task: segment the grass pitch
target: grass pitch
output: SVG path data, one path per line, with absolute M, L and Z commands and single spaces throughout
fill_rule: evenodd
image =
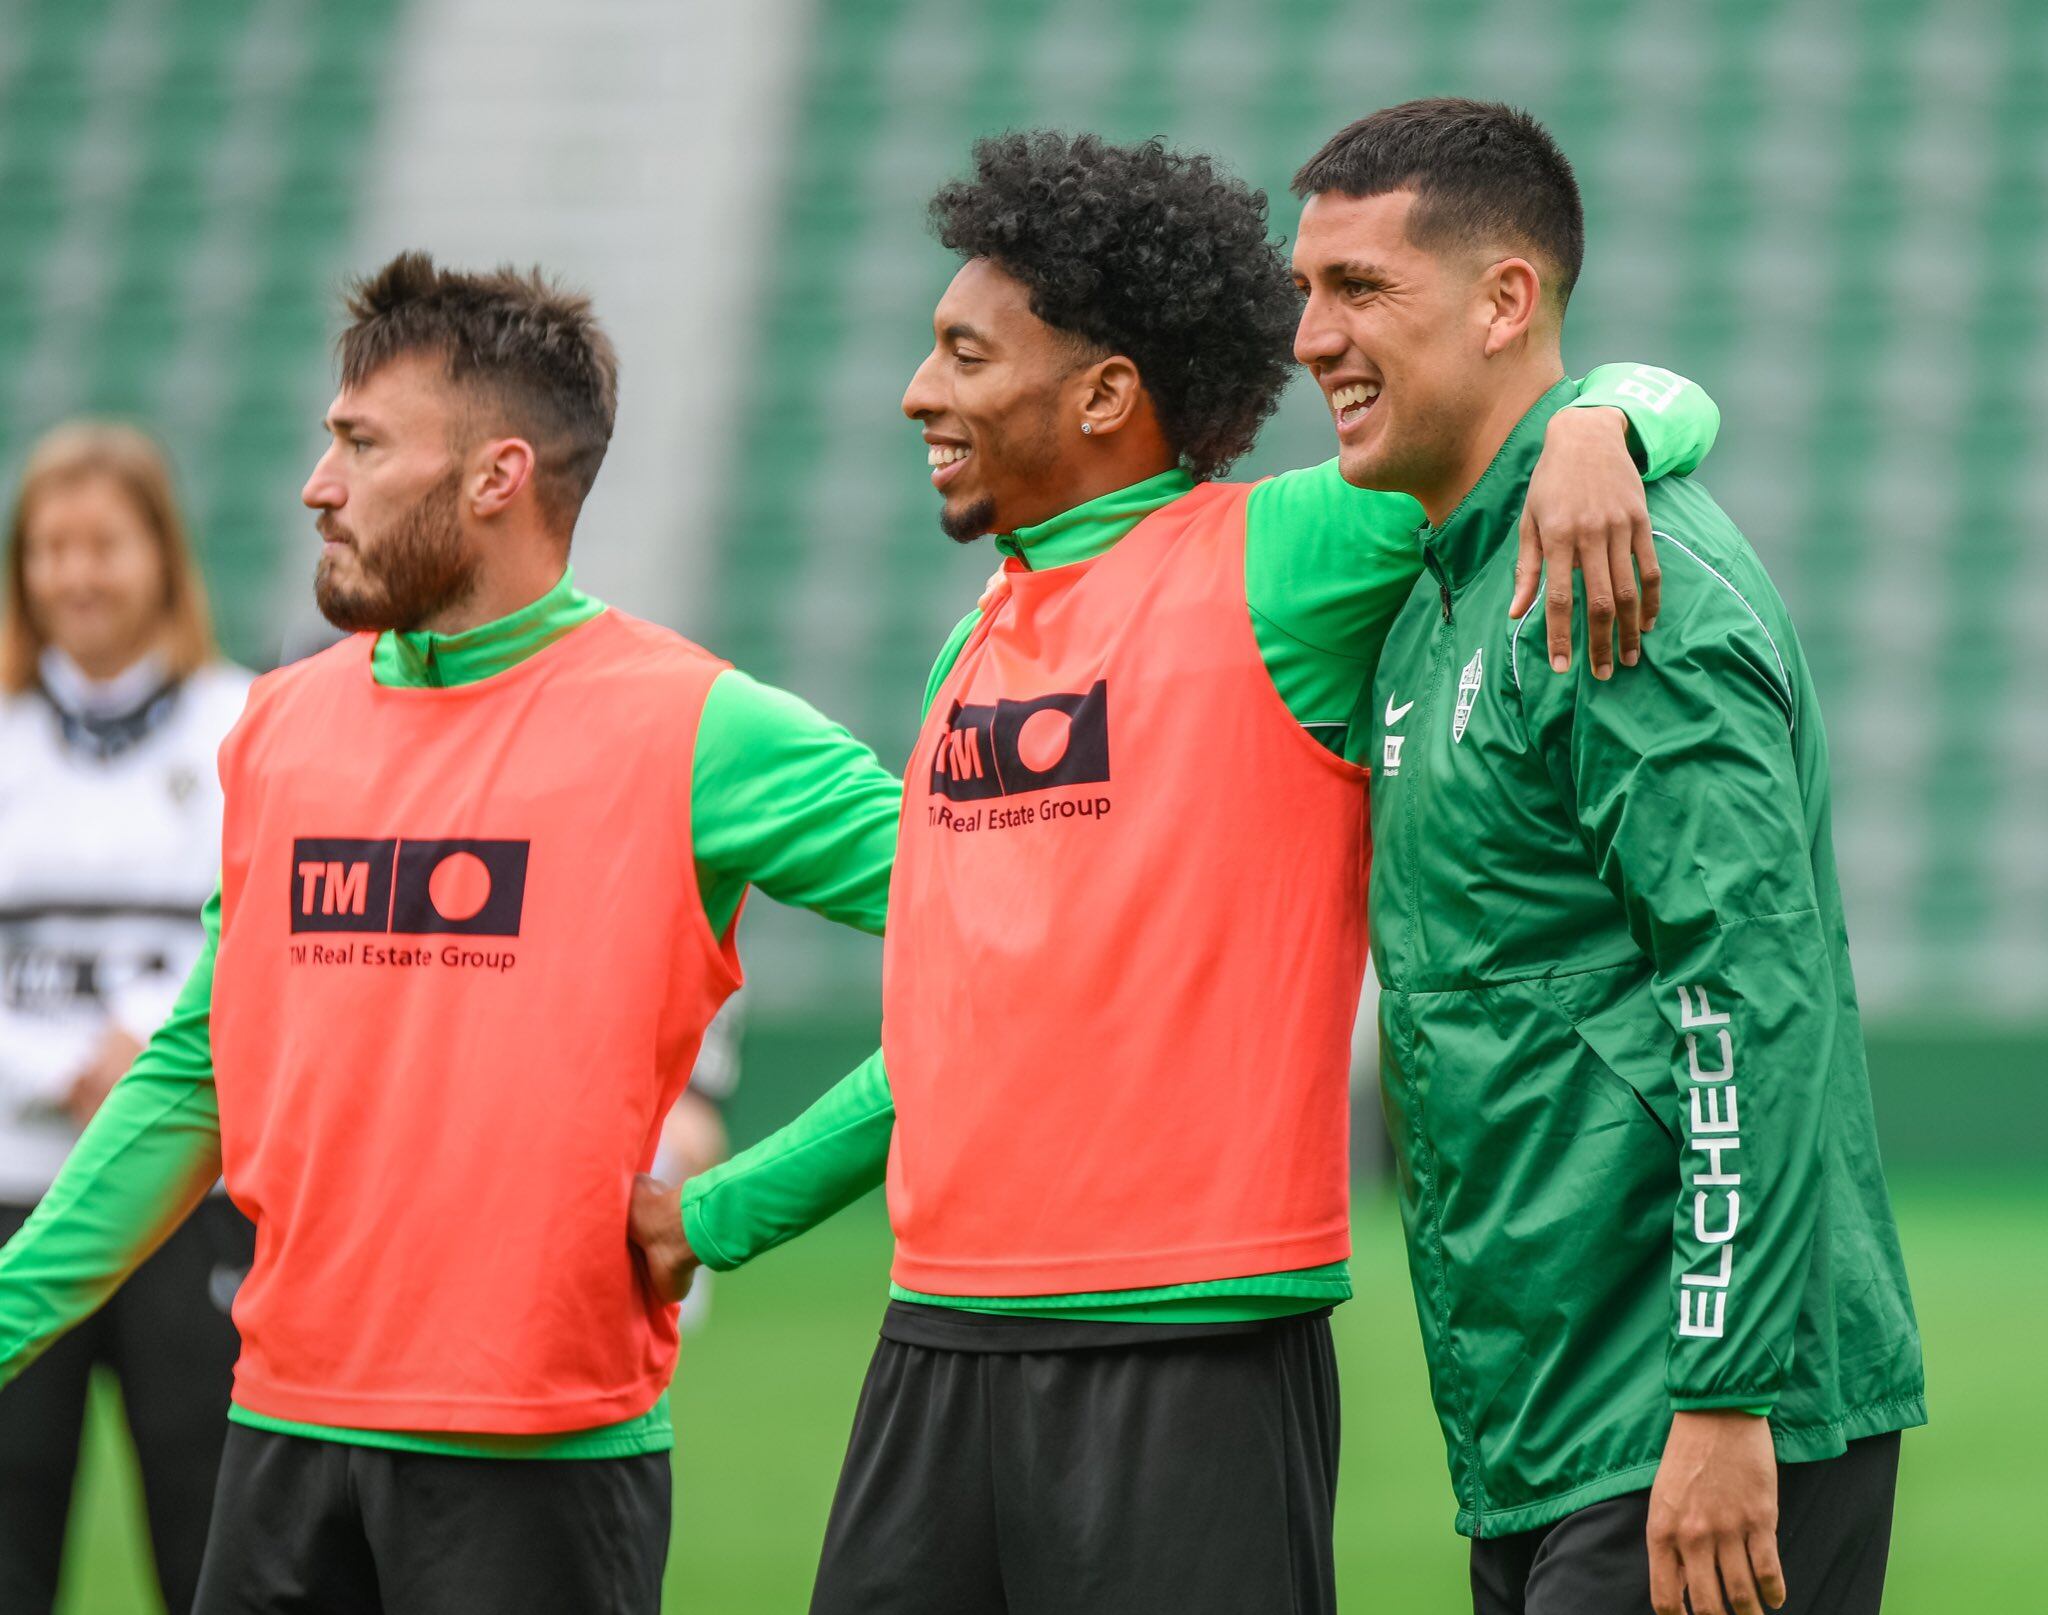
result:
M 803 1610 L 844 1441 L 883 1301 L 889 1234 L 873 1199 L 742 1273 L 718 1278 L 709 1329 L 687 1340 L 675 1396 L 677 1509 L 666 1608 L 703 1615 L 785 1615 Z M 2039 1569 L 2031 1538 L 2048 1506 L 2048 1412 L 2043 1405 L 2039 1344 L 2048 1321 L 2048 1191 L 2020 1180 L 1981 1184 L 1908 1177 L 1894 1185 L 1928 1356 L 1933 1425 L 1907 1436 L 1887 1610 L 1902 1615 L 2035 1607 Z M 1338 1533 L 1339 1568 L 1346 1608 L 1454 1615 L 1469 1608 L 1440 1435 L 1431 1412 L 1395 1212 L 1383 1194 L 1360 1196 L 1354 1265 L 1357 1298 L 1336 1314 L 1345 1393 L 1345 1436 Z M 109 1398 L 89 1437 L 60 1615 L 155 1615 L 160 1609 L 143 1558 L 133 1469 Z

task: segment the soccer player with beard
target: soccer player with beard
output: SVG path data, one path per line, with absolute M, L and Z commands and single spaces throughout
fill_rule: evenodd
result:
M 1413 500 L 1350 488 L 1333 462 L 1250 486 L 1219 481 L 1278 402 L 1300 304 L 1266 228 L 1264 199 L 1195 156 L 1042 133 L 980 142 L 972 178 L 943 188 L 931 207 L 939 239 L 966 260 L 936 308 L 933 346 L 902 401 L 924 435 L 949 537 L 997 536 L 1004 571 L 940 653 L 907 779 L 886 950 L 883 1048 L 794 1124 L 676 1192 L 642 1183 L 634 1223 L 659 1280 L 674 1285 L 697 1263 L 729 1269 L 820 1220 L 886 1175 L 897 1246 L 890 1303 L 857 1415 L 819 1570 L 813 1613 L 1322 1611 L 1335 1606 L 1330 1542 L 1339 1414 L 1328 1312 L 1348 1296 L 1348 1054 L 1364 959 L 1368 697 L 1380 640 L 1422 567 Z M 1577 401 L 1623 408 L 1563 411 L 1529 504 L 1533 525 L 1605 558 L 1643 509 L 1624 426 L 1641 435 L 1649 475 L 1690 468 L 1706 450 L 1714 412 L 1690 384 L 1619 368 L 1596 376 Z
M 205 947 L 172 1014 L 110 1095 L 36 1211 L 0 1254 L 0 1379 L 91 1312 L 200 1200 L 218 1174 L 257 1228 L 256 1260 L 233 1309 L 243 1344 L 197 1609 L 439 1614 L 656 1611 L 670 1524 L 668 1384 L 675 1357 L 674 1309 L 653 1295 L 627 1237 L 628 1199 L 715 1012 L 740 981 L 735 925 L 748 886 L 872 932 L 882 929 L 900 787 L 867 749 L 793 697 L 759 685 L 672 633 L 613 611 L 576 588 L 567 563 L 571 532 L 612 433 L 616 359 L 588 304 L 533 275 L 453 273 L 408 253 L 353 289 L 326 449 L 304 490 L 323 541 L 315 588 L 322 612 L 353 638 L 259 681 L 219 760 L 226 801 L 220 887 L 204 911 Z

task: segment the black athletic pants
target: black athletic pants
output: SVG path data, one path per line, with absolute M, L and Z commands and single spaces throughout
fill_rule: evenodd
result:
M 671 1478 L 668 1452 L 621 1458 L 544 1460 L 434 1456 L 294 1436 L 230 1425 L 196 1607 L 200 1615 L 658 1615 L 671 1519 Z
M 1881 1608 L 1901 1440 L 1893 1433 L 1855 1441 L 1836 1459 L 1779 1466 L 1779 1551 L 1789 1598 L 1778 1615 L 1876 1615 Z M 1649 1493 L 1645 1490 L 1590 1506 L 1542 1529 L 1472 1543 L 1471 1572 L 1475 1615 L 1651 1615 L 1646 1538 Z
M 232 1371 L 240 1344 L 227 1311 L 253 1256 L 253 1228 L 224 1197 L 210 1196 L 94 1317 L 61 1339 L 0 1394 L 0 1610 L 9 1615 L 47 1615 L 55 1599 L 91 1374 L 96 1363 L 110 1367 L 118 1380 L 138 1456 L 157 1575 L 170 1615 L 185 1615 L 193 1600 L 225 1428 Z M 0 1239 L 12 1234 L 29 1215 L 26 1207 L 0 1207 Z
M 942 1308 L 892 1306 L 863 1389 L 828 1528 L 811 1615 L 1322 1615 L 1336 1608 L 1331 1543 L 1339 1441 L 1338 1383 L 1327 1312 L 1262 1324 L 1195 1327 L 968 1321 Z

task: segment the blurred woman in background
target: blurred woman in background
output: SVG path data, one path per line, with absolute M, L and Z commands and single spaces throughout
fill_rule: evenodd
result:
M 55 429 L 30 454 L 6 538 L 4 614 L 0 614 L 0 1239 L 28 1217 L 79 1132 L 167 1011 L 201 946 L 200 909 L 217 881 L 222 803 L 214 753 L 241 710 L 250 675 L 219 660 L 164 457 L 149 438 L 128 427 L 84 422 Z M 217 1191 L 88 1325 L 63 1340 L 0 1396 L 0 1611 L 41 1615 L 55 1598 L 91 1369 L 103 1363 L 118 1376 L 140 1463 L 158 1574 L 171 1615 L 190 1608 L 207 1526 L 237 1344 L 228 1309 L 253 1251 L 250 1226 Z

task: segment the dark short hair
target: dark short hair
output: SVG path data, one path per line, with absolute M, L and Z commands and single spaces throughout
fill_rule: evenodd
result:
M 1584 207 L 1571 165 L 1550 133 L 1530 114 L 1504 104 L 1457 98 L 1415 100 L 1378 111 L 1336 133 L 1295 175 L 1292 189 L 1302 199 L 1325 191 L 1360 198 L 1411 188 L 1418 197 L 1407 227 L 1414 243 L 1429 249 L 1511 242 L 1534 249 L 1555 269 L 1558 307 L 1564 307 L 1581 269 L 1584 255 Z
M 1291 376 L 1291 336 L 1300 308 L 1286 262 L 1267 237 L 1265 195 L 1221 171 L 1205 156 L 1169 150 L 1160 139 L 1118 146 L 1093 135 L 1040 131 L 1004 133 L 975 142 L 972 176 L 944 185 L 929 204 L 932 227 L 940 242 L 968 259 L 985 258 L 1029 289 L 1031 311 L 1046 324 L 1102 352 L 1133 360 L 1167 438 L 1185 468 L 1200 479 L 1218 475 L 1251 447 Z
M 531 442 L 536 454 L 535 491 L 544 515 L 564 532 L 571 526 L 601 467 L 616 419 L 617 355 L 585 296 L 566 290 L 536 269 L 522 272 L 507 266 L 483 273 L 439 268 L 427 252 L 402 252 L 373 274 L 351 280 L 345 291 L 350 323 L 338 341 L 343 385 L 354 386 L 397 357 L 412 354 L 440 354 L 449 380 L 511 431 Z

